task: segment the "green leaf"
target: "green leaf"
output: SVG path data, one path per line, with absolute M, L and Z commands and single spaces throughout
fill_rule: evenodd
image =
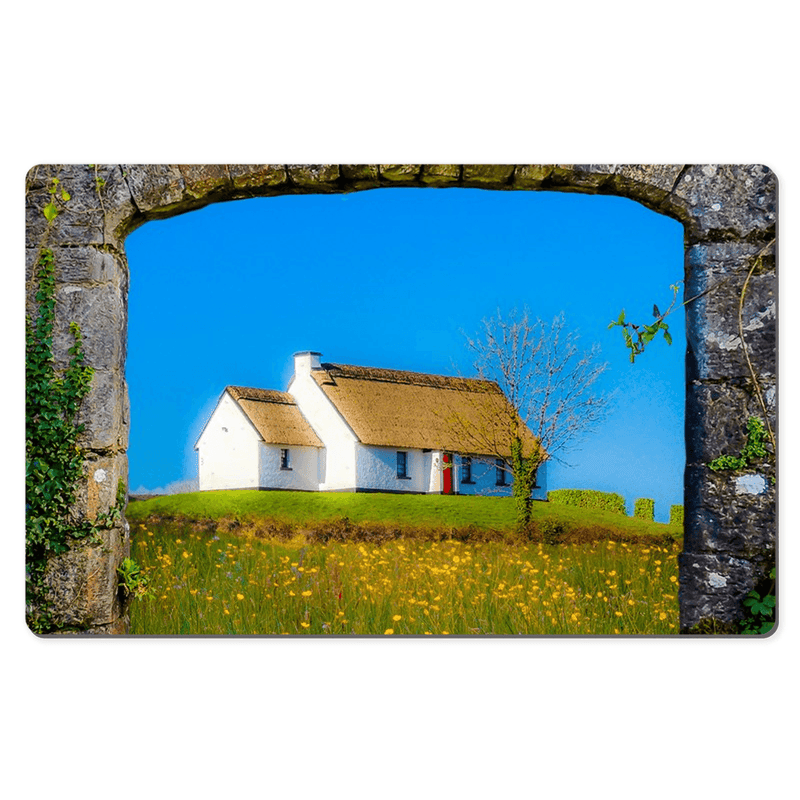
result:
M 624 324 L 625 317 L 625 313 L 624 309 L 623 309 L 620 314 L 617 322 L 621 325 Z
M 70 194 L 64 189 L 62 187 L 61 194 L 61 199 L 65 202 L 69 201 L 71 198 Z
M 664 338 L 668 345 L 672 345 L 672 338 L 668 331 L 664 330 Z
M 55 203 L 52 201 L 46 205 L 43 210 L 44 215 L 48 222 L 52 222 L 59 213 Z

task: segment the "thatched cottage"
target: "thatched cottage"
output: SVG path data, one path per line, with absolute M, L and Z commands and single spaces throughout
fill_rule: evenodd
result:
M 201 490 L 243 488 L 462 494 L 510 494 L 510 429 L 522 436 L 524 452 L 531 454 L 539 447 L 536 438 L 523 423 L 495 382 L 320 362 L 320 352 L 306 351 L 295 354 L 295 372 L 286 392 L 231 386 L 227 386 L 195 446 L 199 456 L 199 486 Z M 534 498 L 546 499 L 546 463 L 539 468 Z

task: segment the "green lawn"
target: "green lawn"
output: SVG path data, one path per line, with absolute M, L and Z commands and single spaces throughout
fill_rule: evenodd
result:
M 320 522 L 346 519 L 355 524 L 375 523 L 392 526 L 439 529 L 442 533 L 467 528 L 501 532 L 514 530 L 515 514 L 513 498 L 430 495 L 405 495 L 358 493 L 328 493 L 279 491 L 234 490 L 201 492 L 166 496 L 130 502 L 125 514 L 131 521 L 142 522 L 152 517 L 193 519 L 197 521 L 231 519 L 244 523 L 268 519 L 299 527 L 312 527 Z M 559 525 L 566 534 L 595 534 L 600 539 L 617 535 L 682 537 L 681 527 L 646 521 L 604 511 L 582 509 L 538 501 L 533 508 L 533 527 L 547 523 Z

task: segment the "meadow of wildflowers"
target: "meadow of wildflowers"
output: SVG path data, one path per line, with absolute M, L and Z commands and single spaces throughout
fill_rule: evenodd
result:
M 146 520 L 132 524 L 132 555 L 151 576 L 151 597 L 135 600 L 131 607 L 131 634 L 448 635 L 678 634 L 677 561 L 680 545 L 667 537 L 555 544 L 508 540 L 482 541 L 413 538 L 382 541 L 311 541 L 306 537 L 264 539 L 241 533 L 202 529 L 188 522 L 161 522 Z

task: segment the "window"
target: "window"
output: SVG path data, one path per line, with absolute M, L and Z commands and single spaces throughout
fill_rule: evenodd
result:
M 289 449 L 280 449 L 280 470 L 291 470 L 289 453 Z
M 503 486 L 507 485 L 507 477 L 506 468 L 504 460 L 499 458 L 495 460 L 496 468 L 496 486 Z
M 460 482 L 463 484 L 473 484 L 472 475 L 472 461 L 471 457 L 462 456 L 461 461 L 461 467 Z
M 397 451 L 397 479 L 409 479 L 407 460 L 407 453 L 403 451 Z

